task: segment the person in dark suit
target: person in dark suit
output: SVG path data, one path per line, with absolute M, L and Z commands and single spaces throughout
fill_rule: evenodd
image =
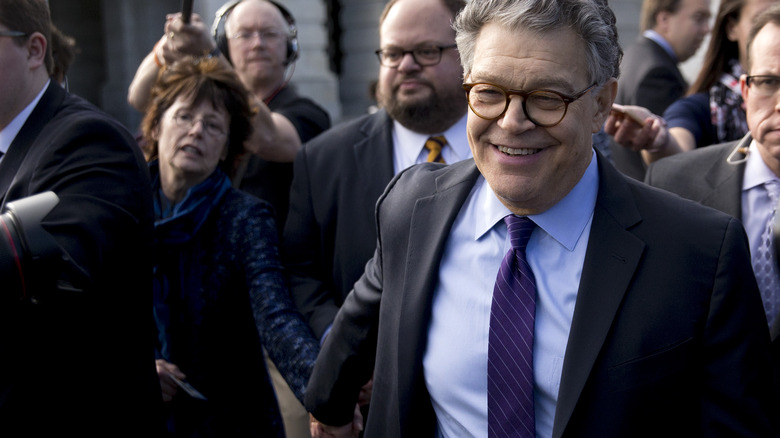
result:
M 468 135 L 474 158 L 444 168 L 435 164 L 415 166 L 395 177 L 376 205 L 377 251 L 339 312 L 319 356 L 306 393 L 306 405 L 313 416 L 312 428 L 317 436 L 346 436 L 360 428 L 354 409 L 361 383 L 373 374 L 373 394 L 364 436 L 538 436 L 543 437 L 774 436 L 770 424 L 769 343 L 744 231 L 735 218 L 642 184 L 619 173 L 591 147 L 591 134 L 601 128 L 615 98 L 620 55 L 614 14 L 602 0 L 471 0 L 454 23 L 469 98 Z
M 0 0 L 0 206 L 3 210 L 9 203 L 51 190 L 60 200 L 41 220 L 42 229 L 54 240 L 54 250 L 43 269 L 33 257 L 27 258 L 8 244 L 0 252 L 0 287 L 3 297 L 0 313 L 0 417 L 3 433 L 23 433 L 28 436 L 56 436 L 69 433 L 87 437 L 120 436 L 153 436 L 161 400 L 154 364 L 150 252 L 153 221 L 151 187 L 145 164 L 132 136 L 116 121 L 82 99 L 69 94 L 50 77 L 53 67 L 49 43 L 51 23 L 47 2 L 41 0 Z
M 633 105 L 645 107 L 655 114 L 662 114 L 667 107 L 685 94 L 688 85 L 677 65 L 693 56 L 710 30 L 709 20 L 710 16 L 709 0 L 643 0 L 640 22 L 642 33 L 633 44 L 627 48 L 621 65 L 622 73 L 615 102 L 622 105 Z M 612 142 L 613 162 L 620 171 L 639 180 L 643 179 L 646 167 L 639 152 Z
M 780 340 L 778 334 L 780 327 L 780 276 L 774 247 L 764 247 L 765 243 L 774 244 L 773 239 L 766 240 L 767 222 L 772 223 L 778 201 L 772 192 L 780 187 L 780 144 L 776 132 L 780 119 L 777 109 L 780 92 L 780 5 L 773 5 L 756 17 L 748 35 L 746 67 L 748 73 L 741 76 L 740 83 L 746 110 L 749 133 L 742 139 L 680 154 L 660 160 L 649 167 L 645 182 L 722 211 L 742 221 L 749 238 L 754 271 L 759 281 L 767 324 L 771 331 L 772 347 L 776 355 L 780 350 Z M 780 357 L 775 356 L 774 363 L 780 386 Z M 769 262 L 764 266 L 763 259 Z
M 380 110 L 329 130 L 304 146 L 296 159 L 290 196 L 291 204 L 283 238 L 283 255 L 292 294 L 298 307 L 320 339 L 326 333 L 344 299 L 362 273 L 375 248 L 376 234 L 373 218 L 374 206 L 385 187 L 396 173 L 413 164 L 427 161 L 431 153 L 424 145 L 430 137 L 442 135 L 447 141 L 440 153 L 447 164 L 471 157 L 465 134 L 467 104 L 461 84 L 462 71 L 454 45 L 454 32 L 449 25 L 465 3 L 461 0 L 392 1 L 387 4 L 380 19 L 380 49 L 378 53 L 381 66 L 377 88 Z

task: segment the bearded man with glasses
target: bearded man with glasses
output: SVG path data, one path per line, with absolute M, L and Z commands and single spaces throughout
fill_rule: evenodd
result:
M 386 6 L 380 18 L 380 49 L 376 51 L 380 67 L 377 88 L 379 111 L 333 128 L 304 146 L 295 163 L 290 209 L 283 240 L 284 263 L 290 275 L 290 288 L 298 306 L 319 338 L 324 337 L 344 299 L 373 253 L 376 237 L 373 215 L 375 203 L 392 176 L 414 164 L 430 161 L 453 163 L 471 157 L 466 138 L 466 121 L 467 103 L 461 86 L 462 72 L 450 24 L 464 4 L 463 0 L 392 0 Z
M 772 436 L 769 340 L 743 229 L 735 218 L 645 185 L 619 173 L 592 145 L 591 135 L 601 129 L 615 99 L 621 52 L 613 13 L 604 0 L 470 0 L 454 22 L 470 107 L 466 132 L 474 158 L 445 167 L 422 164 L 400 173 L 388 186 L 376 204 L 376 252 L 342 306 L 319 354 L 306 394 L 306 406 L 313 415 L 318 436 L 346 436 L 357 428 L 354 411 L 364 379 L 373 375 L 373 391 L 364 437 L 543 437 Z

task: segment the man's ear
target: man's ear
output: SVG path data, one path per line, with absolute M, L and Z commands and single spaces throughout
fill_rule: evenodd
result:
M 663 36 L 668 32 L 669 24 L 669 20 L 673 14 L 668 11 L 661 11 L 656 14 L 655 21 L 655 25 L 652 30 L 654 30 Z
M 592 133 L 600 132 L 611 110 L 612 105 L 616 97 L 618 86 L 618 81 L 614 78 L 610 78 L 599 90 L 596 99 L 597 107 L 593 119 Z
M 28 60 L 31 64 L 30 67 L 34 67 L 45 66 L 47 42 L 46 38 L 40 32 L 35 32 L 31 34 L 27 40 L 26 45 L 28 53 Z
M 747 85 L 747 75 L 743 73 L 740 77 L 740 84 L 741 94 L 744 102 L 746 102 L 748 98 L 749 87 Z

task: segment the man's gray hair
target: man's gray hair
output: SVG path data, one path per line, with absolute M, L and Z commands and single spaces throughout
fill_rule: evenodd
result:
M 455 20 L 454 27 L 461 61 L 466 77 L 470 74 L 474 57 L 474 51 L 477 39 L 481 30 L 486 24 L 494 22 L 511 29 L 526 29 L 542 35 L 550 34 L 565 28 L 572 29 L 586 44 L 586 60 L 590 83 L 603 84 L 610 78 L 618 78 L 622 51 L 619 44 L 615 16 L 605 0 L 470 0 Z

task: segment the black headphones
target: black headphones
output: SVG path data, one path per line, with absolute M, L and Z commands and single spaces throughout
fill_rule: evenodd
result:
M 224 27 L 224 23 L 227 17 L 230 13 L 242 0 L 233 0 L 220 7 L 215 14 L 215 19 L 212 26 L 212 35 L 216 42 L 217 46 L 223 55 L 232 63 L 228 48 L 227 36 Z M 289 32 L 287 37 L 286 56 L 284 65 L 288 65 L 294 62 L 299 57 L 299 49 L 297 37 L 297 29 L 294 17 L 283 5 L 271 0 L 265 0 L 269 3 L 273 4 L 280 12 L 287 23 L 289 28 Z

